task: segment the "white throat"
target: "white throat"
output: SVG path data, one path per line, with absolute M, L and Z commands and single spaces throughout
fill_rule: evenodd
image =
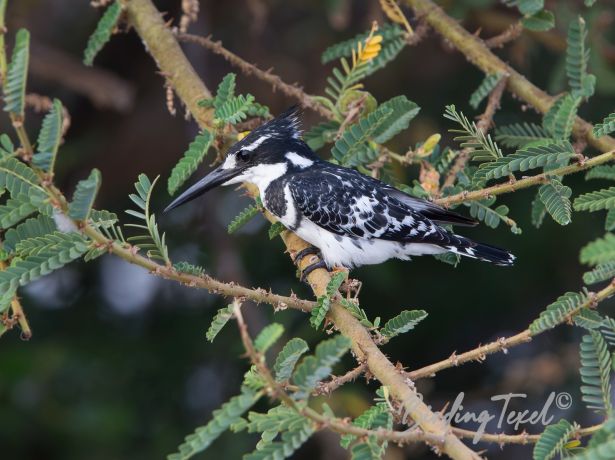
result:
M 224 183 L 224 185 L 229 185 L 242 182 L 247 182 L 255 184 L 259 189 L 261 197 L 271 182 L 279 178 L 285 174 L 287 170 L 287 165 L 285 161 L 280 163 L 268 164 L 260 164 L 250 168 L 240 175 Z

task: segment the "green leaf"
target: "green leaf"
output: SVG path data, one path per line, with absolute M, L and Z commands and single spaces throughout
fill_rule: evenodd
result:
M 71 219 L 83 221 L 87 220 L 91 211 L 96 196 L 100 187 L 101 177 L 100 171 L 94 168 L 87 179 L 79 181 L 73 195 L 73 199 L 69 205 L 68 211 L 68 215 Z
M 615 278 L 615 261 L 610 261 L 598 265 L 592 270 L 587 272 L 583 275 L 583 279 L 584 283 L 589 284 L 595 284 L 606 280 L 610 280 Z
M 321 55 L 321 62 L 324 64 L 340 59 L 342 57 L 350 57 L 358 42 L 362 42 L 366 39 L 370 32 L 368 31 L 357 35 L 352 38 L 328 47 Z M 398 39 L 403 39 L 404 35 L 404 31 L 398 24 L 386 23 L 379 28 L 377 33 L 383 37 L 383 44 Z
M 382 403 L 378 403 L 375 405 L 370 407 L 359 416 L 353 420 L 352 425 L 360 428 L 369 429 L 373 429 L 382 428 L 389 429 L 392 424 L 392 419 L 386 402 Z M 347 434 L 342 436 L 340 440 L 340 444 L 342 448 L 347 449 L 356 438 L 356 436 Z
M 301 338 L 293 338 L 287 342 L 276 358 L 274 368 L 276 381 L 281 382 L 289 379 L 297 362 L 301 357 L 305 353 L 309 350 L 308 344 Z
M 226 231 L 230 234 L 235 233 L 239 229 L 249 222 L 254 217 L 259 214 L 260 210 L 258 206 L 254 205 L 249 205 L 234 218 L 229 224 Z
M 0 294 L 0 314 L 3 314 L 10 307 L 13 300 L 16 294 L 16 288 L 14 289 L 10 289 L 1 293 Z M 2 329 L 0 326 L 0 337 L 6 329 Z M 0 324 L 6 328 L 5 323 L 0 323 Z
M 218 310 L 217 314 L 214 317 L 206 333 L 206 339 L 211 343 L 233 315 L 233 305 L 228 305 L 228 306 Z
M 529 328 L 532 335 L 538 334 L 554 327 L 570 318 L 581 309 L 587 300 L 587 296 L 581 293 L 567 292 L 546 308 L 535 321 L 531 323 Z
M 185 273 L 199 277 L 203 276 L 205 272 L 204 268 L 200 266 L 194 265 L 184 261 L 181 261 L 173 264 L 173 268 L 177 271 L 181 273 Z
M 374 141 L 381 144 L 386 142 L 393 138 L 394 136 L 408 128 L 409 122 L 420 112 L 420 107 L 415 103 L 409 100 L 405 96 L 401 95 L 393 98 L 381 104 L 378 108 L 380 112 L 384 114 L 390 109 L 390 114 L 384 115 L 384 119 L 375 130 L 372 136 Z
M 544 204 L 541 200 L 538 191 L 532 202 L 531 207 L 531 222 L 536 228 L 540 228 L 543 222 L 546 215 L 546 209 Z
M 563 449 L 570 436 L 574 431 L 574 427 L 566 419 L 561 419 L 558 423 L 547 426 L 541 435 L 533 450 L 533 460 L 551 460 L 557 455 L 561 455 Z
M 5 104 L 4 111 L 14 114 L 23 118 L 24 114 L 26 85 L 29 62 L 30 33 L 25 29 L 20 29 L 15 36 L 15 43 L 12 54 L 11 60 L 9 64 L 4 85 L 4 100 Z
M 498 84 L 502 78 L 502 74 L 487 74 L 481 82 L 477 89 L 471 94 L 469 102 L 472 108 L 477 109 L 483 100 L 489 96 L 489 95 L 494 89 Z
M 538 12 L 534 15 L 523 18 L 521 21 L 522 24 L 526 29 L 534 31 L 545 31 L 549 30 L 553 28 L 555 24 L 555 18 L 552 12 L 547 10 L 543 10 Z
M 379 332 L 388 339 L 390 339 L 411 330 L 421 321 L 427 317 L 427 312 L 423 310 L 405 310 L 385 323 L 383 327 Z
M 589 243 L 581 249 L 580 256 L 580 262 L 591 265 L 601 264 L 615 260 L 615 235 L 612 233 L 606 233 L 603 238 L 599 238 Z
M 331 152 L 334 159 L 343 165 L 352 166 L 357 164 L 357 156 L 364 147 L 366 142 L 375 134 L 377 129 L 387 121 L 389 116 L 393 113 L 393 109 L 389 107 L 382 107 L 382 106 L 361 119 L 355 124 L 346 129 L 341 136 L 336 142 Z
M 9 136 L 6 134 L 0 134 L 0 161 L 2 161 L 2 157 L 10 156 L 15 155 L 15 147 Z
M 223 79 L 217 88 L 216 95 L 213 102 L 213 106 L 217 109 L 221 107 L 233 97 L 235 93 L 236 79 L 236 74 L 232 73 L 228 73 Z
M 473 160 L 482 161 L 492 161 L 502 157 L 502 153 L 500 149 L 490 136 L 477 128 L 476 123 L 470 120 L 461 112 L 457 112 L 454 105 L 448 105 L 445 109 L 444 117 L 457 123 L 463 129 L 452 129 L 448 131 L 459 134 L 454 139 L 460 142 L 461 148 L 469 148 L 473 149 L 471 154 Z
M 150 212 L 150 205 L 152 192 L 155 185 L 159 178 L 159 176 L 155 178 L 152 183 L 145 174 L 139 174 L 138 181 L 134 184 L 138 194 L 130 194 L 129 197 L 138 208 L 140 210 L 125 210 L 126 213 L 142 221 L 140 224 L 126 224 L 126 226 L 135 228 L 141 231 L 145 230 L 147 233 L 130 237 L 127 241 L 132 242 L 139 248 L 147 250 L 148 257 L 161 260 L 170 266 L 170 261 L 165 240 L 165 234 L 160 235 L 156 221 L 155 215 Z
M 55 232 L 54 234 L 20 241 L 15 248 L 18 253 L 23 251 L 26 255 L 20 259 L 14 259 L 9 267 L 0 273 L 0 292 L 22 286 L 55 270 L 78 258 L 88 250 L 88 243 L 79 233 L 63 233 Z
M 245 95 L 239 95 L 231 98 L 215 110 L 215 118 L 224 123 L 236 124 L 247 118 L 248 114 L 247 113 L 254 102 L 254 97 L 249 94 Z
M 612 411 L 610 394 L 611 388 L 610 382 L 611 356 L 604 339 L 600 333 L 596 331 L 590 331 L 590 334 L 584 335 L 580 347 L 580 353 L 581 367 L 580 369 L 581 379 L 584 385 L 581 386 L 582 399 L 586 404 L 589 409 L 593 409 L 600 412 L 604 412 L 608 414 Z
M 96 56 L 109 40 L 117 25 L 122 12 L 122 7 L 120 2 L 116 0 L 107 9 L 99 21 L 94 32 L 89 39 L 84 53 L 84 57 L 83 61 L 86 66 L 92 66 Z
M 507 6 L 512 7 L 514 6 L 518 8 L 520 13 L 526 16 L 530 16 L 540 11 L 544 8 L 544 0 L 504 0 L 504 2 Z
M 611 187 L 609 188 L 584 194 L 576 198 L 574 202 L 574 209 L 577 211 L 595 211 L 605 209 L 612 209 L 615 205 L 615 187 Z
M 315 430 L 311 422 L 304 419 L 302 423 L 292 429 L 283 433 L 279 442 L 274 442 L 266 443 L 252 453 L 244 455 L 243 460 L 281 460 L 289 457 L 302 445 L 308 440 Z
M 615 165 L 602 165 L 591 168 L 588 172 L 585 177 L 586 180 L 593 179 L 600 179 L 615 180 Z
M 515 221 L 508 217 L 509 209 L 506 205 L 500 205 L 495 208 L 490 207 L 496 202 L 495 198 L 490 198 L 488 199 L 462 203 L 466 206 L 470 207 L 470 216 L 483 222 L 490 228 L 497 228 L 502 221 L 511 227 L 511 231 L 516 234 L 520 234 L 521 230 L 517 225 Z
M 311 310 L 310 323 L 315 329 L 319 328 L 330 308 L 333 298 L 337 293 L 340 287 L 346 279 L 346 272 L 336 272 L 331 278 L 326 288 L 326 295 L 320 296 L 317 300 L 317 305 Z
M 525 123 L 517 123 L 500 127 L 496 127 L 495 134 L 495 139 L 503 145 L 512 148 L 519 148 L 524 147 L 528 144 L 538 141 L 549 141 L 549 136 L 542 127 L 542 126 L 531 123 L 523 122 Z
M 540 167 L 547 167 L 554 166 L 573 157 L 575 152 L 571 144 L 567 141 L 561 141 L 557 142 L 544 142 L 528 145 L 520 149 L 516 153 L 499 158 L 494 161 L 481 164 L 474 176 L 473 180 L 484 180 L 495 179 L 506 176 L 516 171 L 525 171 Z
M 604 324 L 604 319 L 597 311 L 586 308 L 580 311 L 573 318 L 575 325 L 584 328 L 588 330 L 594 330 L 599 328 Z
M 348 338 L 341 335 L 338 335 L 322 342 L 316 347 L 315 354 L 304 358 L 294 371 L 292 377 L 293 381 L 300 389 L 293 395 L 297 399 L 302 399 L 307 398 L 321 380 L 329 376 L 332 372 L 332 368 L 347 351 L 351 347 L 351 342 Z
M 375 435 L 370 435 L 365 442 L 358 443 L 354 445 L 351 449 L 351 460 L 381 460 L 385 454 L 385 450 L 384 446 L 379 443 Z
M 569 187 L 565 186 L 553 178 L 550 182 L 541 186 L 538 191 L 539 196 L 547 211 L 556 222 L 561 225 L 566 225 L 570 223 L 571 219 L 571 207 L 570 198 L 572 191 Z
M 568 140 L 571 134 L 577 112 L 578 107 L 581 101 L 580 97 L 569 94 L 565 94 L 556 100 L 549 110 L 544 116 L 543 121 L 543 126 L 545 130 L 555 138 L 559 140 Z
M 374 328 L 375 326 L 368 318 L 365 311 L 360 308 L 358 301 L 350 300 L 352 299 L 341 298 L 340 301 L 341 305 L 351 313 L 355 318 L 359 320 L 362 325 L 368 328 Z
M 250 412 L 248 415 L 248 421 L 245 427 L 249 433 L 254 433 L 258 432 L 265 433 L 271 433 L 271 437 L 270 441 L 274 439 L 280 431 L 291 431 L 305 424 L 306 418 L 295 410 L 285 405 L 279 405 L 270 409 L 265 413 Z
M 37 210 L 36 206 L 32 204 L 30 198 L 26 195 L 17 195 L 12 198 L 9 198 L 4 205 L 0 205 L 0 229 L 7 229 L 18 223 L 29 216 Z
M 39 215 L 38 217 L 28 219 L 16 227 L 8 230 L 4 237 L 3 248 L 10 253 L 14 251 L 17 244 L 21 241 L 30 238 L 39 237 L 56 231 L 56 226 L 53 220 L 47 216 L 43 215 Z
M 169 177 L 167 185 L 168 191 L 170 195 L 174 195 L 176 192 L 195 171 L 206 155 L 213 141 L 213 136 L 210 131 L 204 130 L 195 137 L 182 157 L 173 169 Z
M 5 187 L 12 196 L 26 195 L 30 196 L 31 189 L 35 189 L 44 194 L 39 185 L 39 179 L 35 172 L 23 163 L 14 158 L 9 158 L 0 162 L 0 190 Z
M 43 119 L 42 126 L 38 136 L 37 147 L 37 152 L 33 156 L 32 161 L 34 165 L 48 172 L 52 172 L 54 169 L 55 161 L 62 137 L 63 113 L 63 108 L 61 103 L 58 99 L 54 99 L 53 104 L 50 110 Z
M 213 411 L 213 418 L 207 425 L 197 428 L 194 433 L 189 435 L 185 438 L 185 442 L 178 447 L 178 453 L 172 454 L 168 456 L 168 460 L 185 460 L 191 458 L 196 454 L 205 450 L 225 431 L 233 424 L 237 422 L 241 419 L 241 415 L 256 403 L 262 395 L 260 392 L 255 392 L 248 388 L 243 388 L 241 393 L 223 404 L 221 408 Z
M 281 337 L 284 332 L 284 328 L 281 324 L 277 323 L 273 323 L 263 328 L 254 341 L 255 349 L 259 352 L 264 353 Z
M 303 135 L 304 140 L 312 150 L 316 151 L 324 147 L 327 143 L 331 143 L 335 141 L 335 137 L 339 129 L 339 123 L 335 121 L 325 121 L 327 122 L 322 122 L 314 126 Z
M 310 324 L 316 329 L 318 329 L 322 323 L 331 306 L 331 299 L 325 296 L 320 296 L 322 297 L 318 297 L 316 305 L 310 313 Z
M 351 81 L 345 86 L 350 86 L 357 81 L 372 74 L 376 71 L 384 67 L 390 62 L 395 59 L 402 49 L 406 46 L 405 35 L 405 31 L 396 24 L 388 24 L 381 26 L 377 33 L 383 37 L 381 44 L 381 49 L 377 56 L 361 67 L 357 80 Z M 369 34 L 369 31 L 356 36 L 353 38 L 329 47 L 322 55 L 322 62 L 326 63 L 340 58 L 351 57 L 353 48 L 355 51 L 359 42 L 363 43 Z M 335 102 L 340 94 L 331 95 Z
M 274 222 L 270 227 L 268 231 L 268 233 L 269 239 L 273 239 L 279 235 L 284 231 L 286 230 L 286 227 L 280 222 Z
M 595 125 L 592 131 L 593 135 L 598 138 L 609 134 L 615 131 L 615 111 L 606 117 L 601 123 Z
M 595 76 L 587 73 L 587 66 L 590 50 L 586 48 L 585 43 L 587 36 L 587 32 L 584 19 L 579 16 L 576 20 L 572 20 L 569 25 L 567 38 L 566 61 L 566 73 L 568 77 L 570 87 L 573 95 L 588 98 L 594 94 Z

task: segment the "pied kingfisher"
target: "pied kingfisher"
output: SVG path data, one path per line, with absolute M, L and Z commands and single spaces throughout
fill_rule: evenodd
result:
M 377 264 L 392 258 L 407 260 L 412 256 L 450 252 L 503 266 L 512 266 L 515 256 L 504 250 L 476 242 L 445 229 L 441 225 L 451 224 L 473 226 L 477 222 L 425 200 L 410 196 L 378 180 L 347 168 L 320 159 L 301 138 L 297 109 L 291 108 L 278 117 L 261 125 L 231 147 L 223 163 L 183 193 L 166 208 L 165 212 L 197 197 L 216 186 L 250 182 L 258 187 L 263 206 L 287 228 L 315 247 L 302 252 L 296 258 L 319 252 L 322 259 L 304 270 L 302 280 L 315 268 L 354 267 L 369 264 Z

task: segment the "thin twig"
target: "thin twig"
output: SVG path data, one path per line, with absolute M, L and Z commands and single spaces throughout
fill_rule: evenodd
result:
M 517 334 L 507 338 L 502 337 L 486 345 L 483 345 L 466 352 L 459 355 L 453 353 L 449 358 L 413 371 L 404 373 L 413 380 L 428 377 L 433 377 L 436 373 L 448 368 L 455 367 L 468 362 L 474 361 L 481 362 L 485 360 L 488 355 L 500 352 L 507 353 L 507 350 L 515 346 L 531 341 L 533 337 L 547 330 L 536 332 L 532 332 L 529 328 Z M 615 294 L 615 278 L 605 288 L 594 294 L 588 295 L 586 300 L 560 318 L 553 326 L 570 322 L 572 318 L 585 308 L 594 308 L 600 302 L 610 297 Z
M 247 75 L 252 75 L 270 84 L 275 90 L 277 89 L 286 95 L 295 99 L 304 107 L 315 111 L 327 119 L 332 119 L 333 115 L 330 111 L 313 99 L 299 87 L 286 83 L 278 76 L 269 71 L 262 70 L 253 64 L 249 63 L 225 48 L 220 41 L 214 41 L 210 37 L 206 37 L 181 33 L 177 35 L 178 40 L 197 44 L 221 56 L 231 64 L 237 67 Z
M 349 382 L 353 381 L 363 374 L 367 369 L 367 363 L 363 362 L 353 369 L 344 374 L 340 376 L 333 376 L 329 381 L 325 382 L 320 382 L 315 390 L 314 395 L 329 395 L 338 388 Z
M 500 48 L 519 37 L 523 31 L 523 26 L 520 22 L 516 22 L 508 27 L 507 29 L 498 35 L 491 38 L 485 40 L 485 45 L 490 48 Z
M 519 190 L 539 184 L 548 183 L 551 177 L 561 176 L 583 171 L 595 166 L 615 160 L 615 150 L 611 150 L 597 156 L 568 166 L 557 168 L 547 172 L 500 184 L 473 191 L 464 191 L 460 193 L 446 197 L 434 200 L 434 202 L 443 206 L 447 206 L 458 203 L 484 199 L 490 197 Z

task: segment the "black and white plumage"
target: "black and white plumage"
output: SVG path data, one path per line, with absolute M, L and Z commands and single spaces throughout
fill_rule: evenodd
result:
M 264 206 L 281 221 L 283 225 L 320 250 L 327 267 L 352 267 L 383 262 L 391 258 L 407 260 L 412 256 L 450 252 L 505 266 L 512 265 L 515 258 L 510 252 L 477 242 L 444 229 L 443 224 L 471 226 L 477 222 L 427 201 L 410 196 L 380 181 L 353 170 L 321 160 L 301 138 L 296 109 L 292 109 L 262 125 L 232 147 L 221 165 L 178 197 L 167 209 L 171 209 L 196 197 L 215 186 L 249 182 L 257 185 Z

